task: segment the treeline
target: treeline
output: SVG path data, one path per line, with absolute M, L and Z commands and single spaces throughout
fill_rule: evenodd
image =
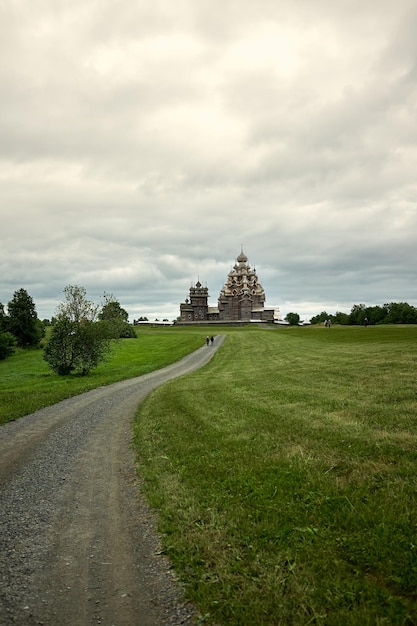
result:
M 104 293 L 102 306 L 97 305 L 87 300 L 85 288 L 69 285 L 64 289 L 65 301 L 58 306 L 56 316 L 50 320 L 39 320 L 33 299 L 24 288 L 17 290 L 6 307 L 0 302 L 0 361 L 14 353 L 16 348 L 27 349 L 40 347 L 48 326 L 53 326 L 44 350 L 44 357 L 51 369 L 60 374 L 67 374 L 75 370 L 84 374 L 103 360 L 109 350 L 110 342 L 115 339 L 124 338 L 137 338 L 133 328 L 128 322 L 128 314 L 113 295 Z
M 323 323 L 328 319 L 332 324 L 353 325 L 357 325 L 396 324 L 417 324 L 417 308 L 407 303 L 402 302 L 398 303 L 391 302 L 380 306 L 367 306 L 364 304 L 354 304 L 350 313 L 337 312 L 333 315 L 324 311 L 318 315 L 311 318 L 311 324 L 318 324 Z

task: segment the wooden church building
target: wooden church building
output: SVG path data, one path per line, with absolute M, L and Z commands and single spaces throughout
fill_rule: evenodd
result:
M 217 322 L 226 323 L 238 323 L 255 321 L 273 323 L 279 313 L 278 307 L 265 308 L 265 292 L 257 277 L 256 270 L 248 264 L 248 259 L 242 249 L 219 294 L 217 307 L 208 306 L 209 295 L 207 286 L 203 287 L 200 281 L 190 287 L 189 296 L 180 306 L 180 316 L 179 323 Z

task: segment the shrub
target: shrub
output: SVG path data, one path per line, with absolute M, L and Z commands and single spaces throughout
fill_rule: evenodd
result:
M 0 360 L 2 360 L 14 353 L 16 343 L 16 339 L 11 333 L 5 332 L 0 334 Z

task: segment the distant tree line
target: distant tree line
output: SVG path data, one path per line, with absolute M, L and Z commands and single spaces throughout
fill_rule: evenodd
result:
M 33 299 L 24 288 L 16 291 L 7 306 L 7 313 L 4 305 L 0 302 L 0 360 L 9 356 L 18 348 L 24 349 L 39 347 L 44 338 L 47 326 L 52 326 L 44 351 L 44 357 L 51 369 L 62 376 L 74 372 L 84 375 L 106 358 L 112 341 L 122 338 L 137 338 L 133 328 L 128 322 L 128 314 L 113 295 L 104 293 L 102 305 L 98 306 L 88 300 L 84 287 L 69 285 L 64 289 L 65 301 L 58 306 L 56 316 L 49 320 L 39 321 Z M 332 324 L 352 325 L 399 324 L 417 324 L 417 308 L 407 303 L 396 303 L 392 302 L 381 306 L 367 306 L 363 304 L 353 305 L 350 314 L 341 312 L 329 314 L 325 311 L 311 318 L 311 324 L 319 324 L 328 321 Z M 285 318 L 290 325 L 298 325 L 300 321 L 299 314 L 291 312 Z M 147 321 L 146 317 L 137 321 Z
M 15 292 L 12 299 L 7 305 L 7 313 L 4 306 L 0 302 L 0 360 L 12 355 L 16 348 L 38 348 L 44 337 L 48 326 L 52 326 L 44 351 L 44 358 L 52 370 L 62 376 L 74 372 L 84 375 L 106 358 L 110 350 L 111 341 L 123 338 L 137 338 L 133 328 L 128 322 L 128 314 L 112 294 L 104 294 L 101 307 L 89 301 L 86 296 L 86 290 L 82 287 L 70 285 L 64 289 L 65 301 L 58 306 L 56 316 L 49 320 L 39 321 L 37 314 L 35 304 L 25 289 L 21 289 Z
M 329 319 L 332 324 L 353 325 L 363 325 L 367 324 L 371 325 L 382 324 L 417 324 L 417 308 L 404 302 L 396 303 L 392 302 L 379 306 L 367 306 L 364 304 L 354 304 L 350 313 L 337 312 L 334 314 L 329 314 L 325 311 L 311 318 L 311 324 L 318 324 L 323 323 Z

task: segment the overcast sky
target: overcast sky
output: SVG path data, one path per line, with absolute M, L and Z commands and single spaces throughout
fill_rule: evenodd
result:
M 417 3 L 413 0 L 70 0 L 1 0 L 0 5 L 0 302 L 7 305 L 16 290 L 24 287 L 35 301 L 39 318 L 52 317 L 68 283 L 85 287 L 89 298 L 99 303 L 103 292 L 113 293 L 132 319 L 141 316 L 175 319 L 192 283 L 199 280 L 208 287 L 213 306 L 242 246 L 266 293 L 266 304 L 308 319 L 324 310 L 349 312 L 353 304 L 378 304 L 403 301 L 417 306 Z

